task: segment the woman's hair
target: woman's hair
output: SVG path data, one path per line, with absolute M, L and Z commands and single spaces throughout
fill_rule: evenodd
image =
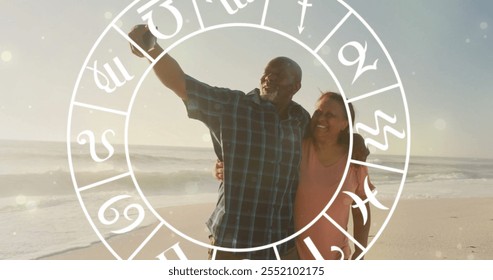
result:
M 336 102 L 340 105 L 343 110 L 345 119 L 349 121 L 349 120 L 345 106 L 345 102 L 343 97 L 339 93 L 331 92 L 323 92 L 322 94 L 317 101 L 317 103 L 320 103 L 326 100 L 331 100 Z M 338 137 L 338 143 L 344 145 L 349 146 L 350 138 L 350 134 L 349 125 L 342 131 L 341 131 Z M 348 103 L 349 110 L 351 115 L 352 125 L 354 125 L 355 116 L 355 112 L 353 107 L 351 103 Z
M 364 139 L 361 135 L 357 133 L 353 133 L 353 149 L 351 158 L 359 161 L 366 162 L 367 157 L 369 156 L 370 152 L 365 143 Z

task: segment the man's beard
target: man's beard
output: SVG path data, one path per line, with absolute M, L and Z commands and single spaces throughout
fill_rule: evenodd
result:
M 260 98 L 265 101 L 269 101 L 273 103 L 276 99 L 278 95 L 278 90 L 275 90 L 277 91 L 267 93 L 262 91 L 260 95 Z

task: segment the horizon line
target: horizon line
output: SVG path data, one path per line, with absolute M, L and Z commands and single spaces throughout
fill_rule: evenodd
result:
M 411 161 L 412 157 L 420 157 L 439 158 L 474 159 L 478 159 L 493 160 L 493 157 L 470 156 L 456 155 L 439 155 L 419 154 L 411 153 L 409 156 Z M 161 147 L 178 148 L 213 149 L 212 145 L 210 146 L 188 146 L 170 145 L 154 144 L 138 143 L 130 144 L 130 146 L 138 146 Z M 37 142 L 54 143 L 67 144 L 67 140 L 63 140 L 31 139 L 20 139 L 4 138 L 0 138 L 0 141 L 23 142 Z M 401 154 L 391 154 L 373 153 L 370 155 L 389 156 L 400 157 L 404 157 L 407 155 Z M 122 146 L 125 143 L 115 143 L 114 145 Z M 101 144 L 100 142 L 96 142 L 97 144 Z M 75 141 L 70 143 L 76 143 Z

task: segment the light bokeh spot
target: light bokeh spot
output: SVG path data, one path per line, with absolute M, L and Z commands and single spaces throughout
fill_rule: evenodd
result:
M 441 119 L 437 119 L 434 123 L 435 128 L 439 130 L 445 130 L 447 126 L 447 124 L 445 120 Z
M 324 55 L 329 55 L 331 52 L 331 48 L 328 46 L 324 45 L 321 49 L 321 53 Z
M 211 142 L 212 140 L 211 136 L 209 135 L 211 134 L 203 134 L 202 139 L 204 142 Z
M 27 202 L 27 198 L 23 195 L 18 195 L 15 200 L 17 201 L 15 202 L 19 205 L 25 205 Z
M 5 62 L 7 62 L 11 61 L 13 57 L 11 52 L 7 50 L 6 51 L 2 51 L 0 55 L 1 60 Z

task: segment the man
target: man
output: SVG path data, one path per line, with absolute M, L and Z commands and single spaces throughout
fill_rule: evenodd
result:
M 215 209 L 206 224 L 211 232 L 214 245 L 227 248 L 248 248 L 257 247 L 273 243 L 288 237 L 294 233 L 293 224 L 293 211 L 301 154 L 301 143 L 309 124 L 309 113 L 291 99 L 300 88 L 302 72 L 297 63 L 287 57 L 278 57 L 269 62 L 260 80 L 260 89 L 255 89 L 247 94 L 240 91 L 223 88 L 212 87 L 185 74 L 178 63 L 169 54 L 165 54 L 154 66 L 154 71 L 162 83 L 173 91 L 185 102 L 189 117 L 202 121 L 210 130 L 215 150 L 219 159 L 224 162 L 224 183 L 220 185 L 218 202 Z M 128 35 L 135 42 L 153 58 L 159 57 L 163 51 L 145 25 L 138 25 Z M 271 248 L 250 252 L 234 253 L 223 251 L 217 251 L 216 259 L 275 259 L 275 253 Z M 293 258 L 294 242 L 283 242 L 277 249 L 281 257 Z M 140 57 L 144 56 L 132 46 L 132 52 Z

